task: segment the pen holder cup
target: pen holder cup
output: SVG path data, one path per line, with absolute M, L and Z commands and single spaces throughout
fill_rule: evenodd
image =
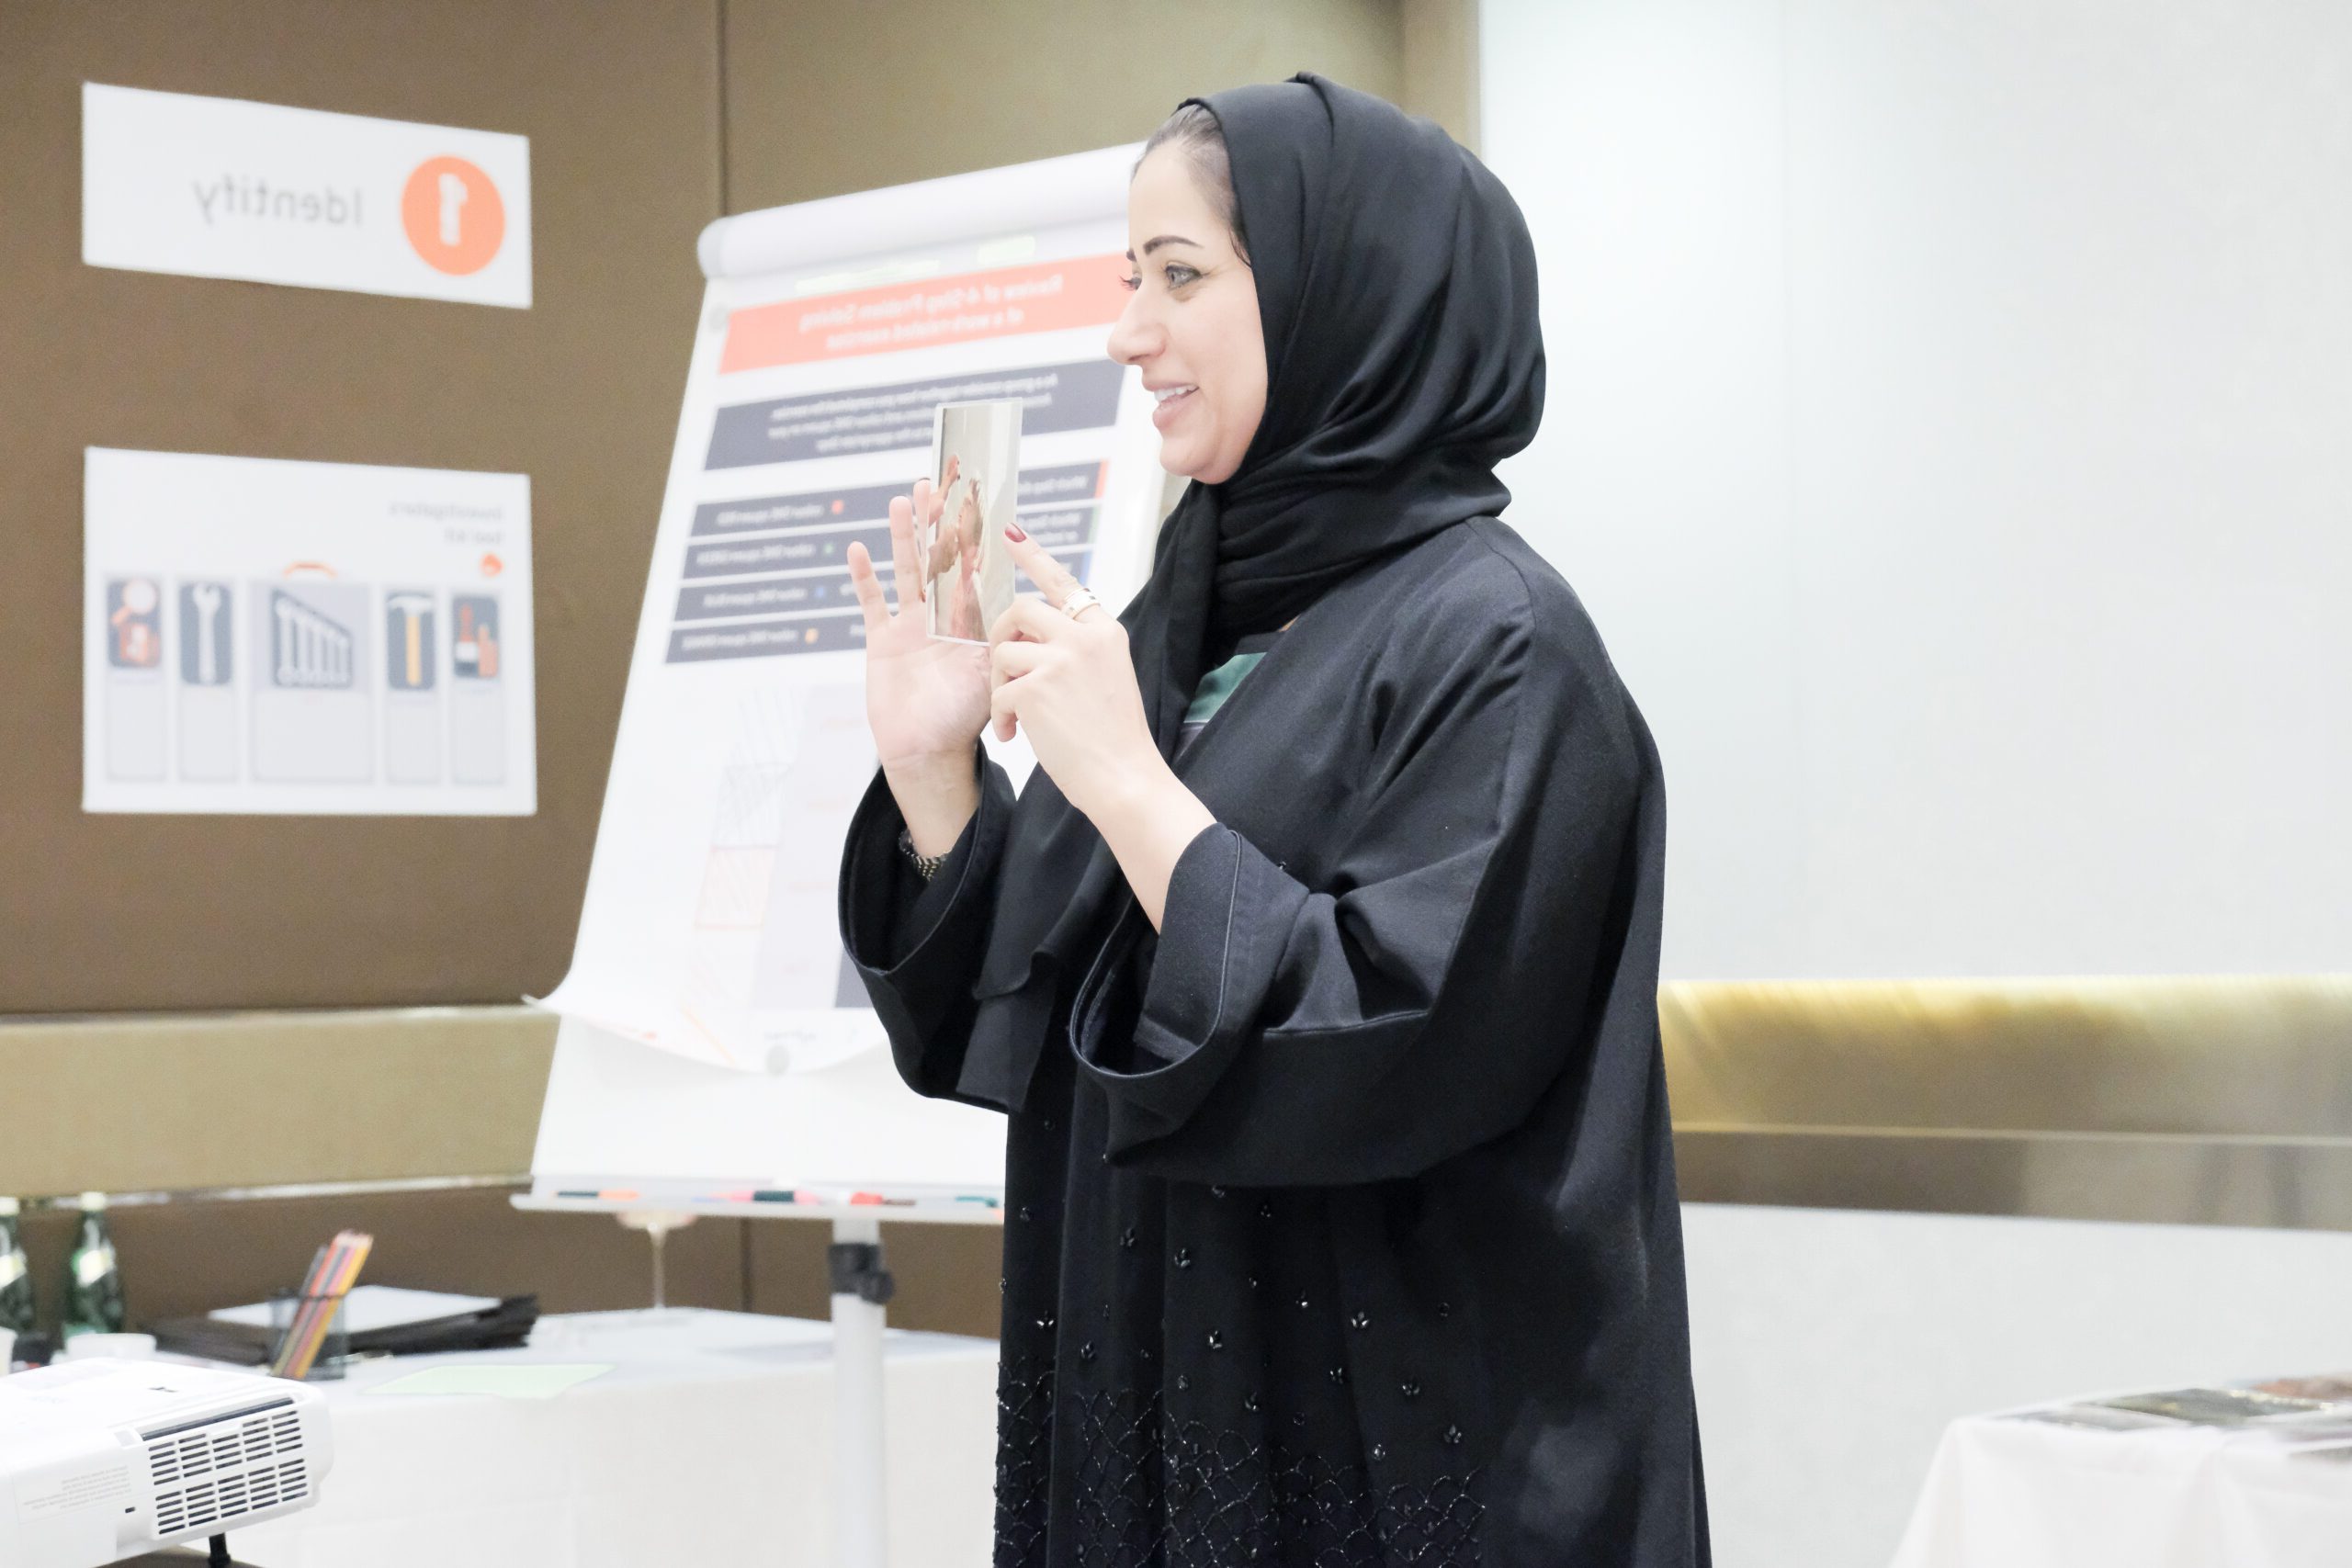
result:
M 323 1309 L 331 1301 L 333 1313 L 316 1355 L 303 1381 L 313 1382 L 343 1379 L 351 1354 L 343 1300 L 338 1298 L 305 1296 L 295 1291 L 273 1292 L 268 1300 L 272 1348 L 269 1365 L 277 1365 L 288 1335 L 298 1324 L 312 1320 L 313 1314 L 307 1308 Z

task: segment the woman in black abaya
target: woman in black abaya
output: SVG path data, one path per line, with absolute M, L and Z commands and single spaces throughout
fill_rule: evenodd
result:
M 1001 1565 L 1705 1564 L 1707 1551 L 1667 1105 L 1656 1014 L 1664 799 L 1652 742 L 1568 585 L 1495 517 L 1510 498 L 1492 469 L 1534 434 L 1544 385 L 1532 247 L 1509 194 L 1443 132 L 1364 96 L 1306 76 L 1189 103 L 1152 139 L 1130 190 L 1133 298 L 1110 343 L 1157 397 L 1166 466 L 1195 480 L 1163 531 L 1149 583 L 1115 621 L 1035 543 L 1008 533 L 1017 560 L 1047 592 L 1008 611 L 983 650 L 926 637 L 910 503 L 893 505 L 899 615 L 858 547 L 851 563 L 867 625 L 869 714 L 883 767 L 852 826 L 842 874 L 842 929 L 911 1087 L 1010 1114 L 996 1558 Z M 988 723 L 1026 734 L 1040 767 L 1018 799 L 976 743 Z

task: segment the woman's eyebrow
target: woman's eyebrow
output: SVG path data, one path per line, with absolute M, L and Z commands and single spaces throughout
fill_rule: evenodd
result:
M 1180 244 L 1202 249 L 1198 243 L 1182 236 L 1171 234 L 1162 234 L 1147 241 L 1142 247 L 1143 254 L 1148 256 L 1159 247 L 1168 244 Z M 1125 254 L 1125 258 L 1132 262 L 1136 259 L 1136 253 L 1130 249 Z

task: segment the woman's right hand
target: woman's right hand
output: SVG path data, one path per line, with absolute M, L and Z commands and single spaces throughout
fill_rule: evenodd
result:
M 912 499 L 895 498 L 888 511 L 898 611 L 890 610 L 869 553 L 861 542 L 848 547 L 848 568 L 865 626 L 867 712 L 877 756 L 919 853 L 946 853 L 977 807 L 978 792 L 973 748 L 990 716 L 989 650 L 984 646 L 935 639 L 930 636 L 914 516 L 934 506 L 928 480 L 917 483 Z

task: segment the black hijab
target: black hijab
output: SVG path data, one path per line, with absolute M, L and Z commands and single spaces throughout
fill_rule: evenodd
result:
M 1283 626 L 1338 582 L 1462 521 L 1497 514 L 1510 499 L 1493 466 L 1531 441 L 1541 416 L 1544 372 L 1532 248 L 1518 208 L 1498 180 L 1440 129 L 1368 96 L 1304 73 L 1288 83 L 1242 87 L 1199 99 L 1222 129 L 1259 303 L 1269 367 L 1266 412 L 1238 470 L 1223 483 L 1192 485 L 1160 532 L 1150 579 L 1122 617 L 1160 752 L 1171 757 L 1199 679 L 1241 637 Z M 1038 770 L 1024 790 L 1012 820 L 961 1090 L 1017 1110 L 1043 1047 L 1057 982 L 1074 986 L 1133 897 L 1096 829 Z

